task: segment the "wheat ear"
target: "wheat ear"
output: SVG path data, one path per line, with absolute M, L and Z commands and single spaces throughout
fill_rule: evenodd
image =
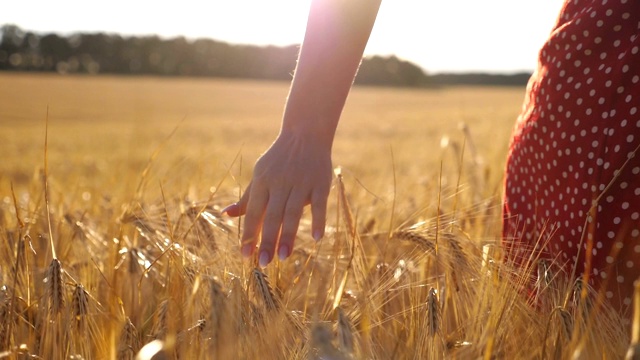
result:
M 256 267 L 253 271 L 255 282 L 255 287 L 257 295 L 262 299 L 266 307 L 270 311 L 274 311 L 279 309 L 279 302 L 275 295 L 266 275 L 262 270 Z

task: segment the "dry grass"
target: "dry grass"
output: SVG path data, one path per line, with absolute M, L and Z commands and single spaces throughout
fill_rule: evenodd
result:
M 500 187 L 508 136 L 520 105 L 523 89 L 479 89 L 415 90 L 356 88 L 351 96 L 335 144 L 334 160 L 342 169 L 331 197 L 327 237 L 317 244 L 311 238 L 308 217 L 302 220 L 297 246 L 289 260 L 261 269 L 239 257 L 239 222 L 220 216 L 220 208 L 234 199 L 248 181 L 250 165 L 275 136 L 287 87 L 286 83 L 146 78 L 101 78 L 0 75 L 0 151 L 4 156 L 0 176 L 0 358 L 119 359 L 182 358 L 298 359 L 551 358 L 621 358 L 630 346 L 629 329 L 590 292 L 567 280 L 551 263 L 531 261 L 531 269 L 519 269 L 504 261 L 500 247 Z M 43 186 L 44 118 L 49 105 L 48 161 L 49 207 L 47 212 Z M 637 349 L 640 322 L 637 318 L 633 345 Z

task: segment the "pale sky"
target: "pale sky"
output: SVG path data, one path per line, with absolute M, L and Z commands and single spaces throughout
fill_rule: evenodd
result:
M 510 72 L 534 69 L 538 51 L 552 28 L 564 0 L 383 0 L 379 14 L 365 54 L 394 55 L 416 63 L 428 72 L 450 72 L 473 71 Z M 55 0 L 5 0 L 0 13 L 0 24 L 16 24 L 24 30 L 67 34 L 74 32 L 105 32 L 129 35 L 144 35 L 155 34 L 165 37 L 184 36 L 191 39 L 203 37 L 232 43 L 288 45 L 300 43 L 303 37 L 310 0 L 184 0 L 176 1 L 154 0 L 111 0 L 105 1 Z

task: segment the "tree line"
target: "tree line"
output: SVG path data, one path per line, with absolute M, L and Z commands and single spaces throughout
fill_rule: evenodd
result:
M 134 37 L 124 37 L 117 34 L 94 33 L 63 36 L 56 34 L 39 34 L 23 30 L 15 25 L 0 26 L 0 71 L 56 72 L 62 74 L 112 74 L 244 78 L 278 80 L 291 80 L 299 49 L 297 45 L 282 47 L 270 46 L 236 45 L 209 39 L 186 40 L 183 36 L 165 40 L 156 36 Z M 480 74 L 429 76 L 418 66 L 393 56 L 374 56 L 364 58 L 356 79 L 357 84 L 416 87 L 461 84 L 524 85 L 527 81 L 521 77 Z

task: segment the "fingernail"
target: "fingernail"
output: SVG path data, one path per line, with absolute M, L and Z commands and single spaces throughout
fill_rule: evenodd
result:
M 259 259 L 259 266 L 263 268 L 267 266 L 269 262 L 269 255 L 266 251 L 262 251 L 260 254 Z
M 289 247 L 286 245 L 284 245 L 279 248 L 279 250 L 278 255 L 280 260 L 285 260 L 289 255 Z
M 322 231 L 318 229 L 313 232 L 313 237 L 315 241 L 319 241 L 322 237 Z
M 222 209 L 221 212 L 223 214 L 227 213 L 231 208 L 237 206 L 237 203 L 232 203 L 234 204 L 231 204 Z
M 241 253 L 244 258 L 248 258 L 251 256 L 252 252 L 254 246 L 251 244 L 246 244 L 248 245 L 244 245 L 241 249 Z

